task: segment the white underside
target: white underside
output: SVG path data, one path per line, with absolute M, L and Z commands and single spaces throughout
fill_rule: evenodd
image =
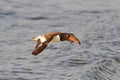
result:
M 48 40 L 44 37 L 44 35 L 40 36 L 38 36 L 32 39 L 36 41 L 39 39 L 40 39 L 41 43 L 43 43 Z M 49 44 L 59 42 L 60 41 L 60 37 L 61 36 L 57 35 L 55 36 L 54 36 L 52 40 L 51 40 Z M 40 46 L 43 44 L 39 45 Z
M 46 41 L 46 37 L 45 39 L 44 35 L 40 36 L 38 36 L 32 39 L 36 41 L 39 39 L 40 39 L 41 43 L 45 42 Z
M 61 36 L 57 35 L 55 36 L 54 36 L 50 43 L 51 45 L 51 43 L 55 43 L 60 41 L 60 37 Z
M 44 36 L 44 35 L 40 36 L 39 35 L 39 39 L 40 39 L 42 43 L 46 41 L 47 41 L 45 37 Z

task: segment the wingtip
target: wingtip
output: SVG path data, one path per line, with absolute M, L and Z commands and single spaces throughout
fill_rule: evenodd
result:
M 32 53 L 32 55 L 36 56 L 38 53 L 37 54 L 35 50 L 33 50 Z

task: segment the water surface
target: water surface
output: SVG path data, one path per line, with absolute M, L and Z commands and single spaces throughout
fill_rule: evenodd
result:
M 16 0 L 1 0 L 0 3 L 0 46 L 0 80 L 120 80 L 120 10 L 119 12 L 120 5 L 120 1 L 118 0 L 61 0 L 26 0 L 22 1 Z M 40 55 L 36 56 L 31 55 L 31 51 L 34 49 L 35 43 L 32 39 L 33 36 L 43 34 L 51 31 L 55 31 L 68 32 L 74 33 L 81 41 L 82 45 L 72 44 L 68 42 L 61 42 L 54 44 L 49 45 L 46 50 L 44 50 Z

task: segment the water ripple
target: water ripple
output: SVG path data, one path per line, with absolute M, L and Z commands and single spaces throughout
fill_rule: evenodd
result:
M 82 65 L 82 66 L 86 64 L 90 64 L 91 62 L 91 60 L 86 60 L 74 59 L 69 59 L 68 64 L 69 62 L 69 66 L 78 66 Z
M 0 43 L 0 80 L 119 80 L 120 78 L 120 27 L 120 15 L 119 6 L 120 0 L 110 0 L 110 3 L 106 0 L 89 0 L 91 1 L 85 0 L 45 0 L 32 0 L 0 0 L 0 36 L 1 34 Z M 75 34 L 81 41 L 81 45 L 71 44 L 67 41 L 61 42 L 54 44 L 49 45 L 42 53 L 36 56 L 31 55 L 32 50 L 36 44 L 30 39 L 35 35 L 43 34 L 51 31 L 70 32 Z
M 25 19 L 32 20 L 48 20 L 50 18 L 47 17 L 40 16 L 36 17 L 31 17 Z
M 110 80 L 114 77 L 115 80 L 119 79 L 118 73 L 119 75 L 118 71 L 119 71 L 118 67 L 120 67 L 115 65 L 117 63 L 113 60 L 109 59 L 105 59 L 100 61 L 99 61 L 96 66 L 89 71 L 88 70 L 84 76 L 82 76 L 83 80 L 87 80 L 88 78 L 92 78 L 93 80 L 97 80 L 95 79 L 100 80 L 102 79 L 103 80 Z

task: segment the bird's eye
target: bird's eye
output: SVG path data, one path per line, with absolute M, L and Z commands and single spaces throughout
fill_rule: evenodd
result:
M 67 35 L 68 39 L 70 36 L 71 35 Z

